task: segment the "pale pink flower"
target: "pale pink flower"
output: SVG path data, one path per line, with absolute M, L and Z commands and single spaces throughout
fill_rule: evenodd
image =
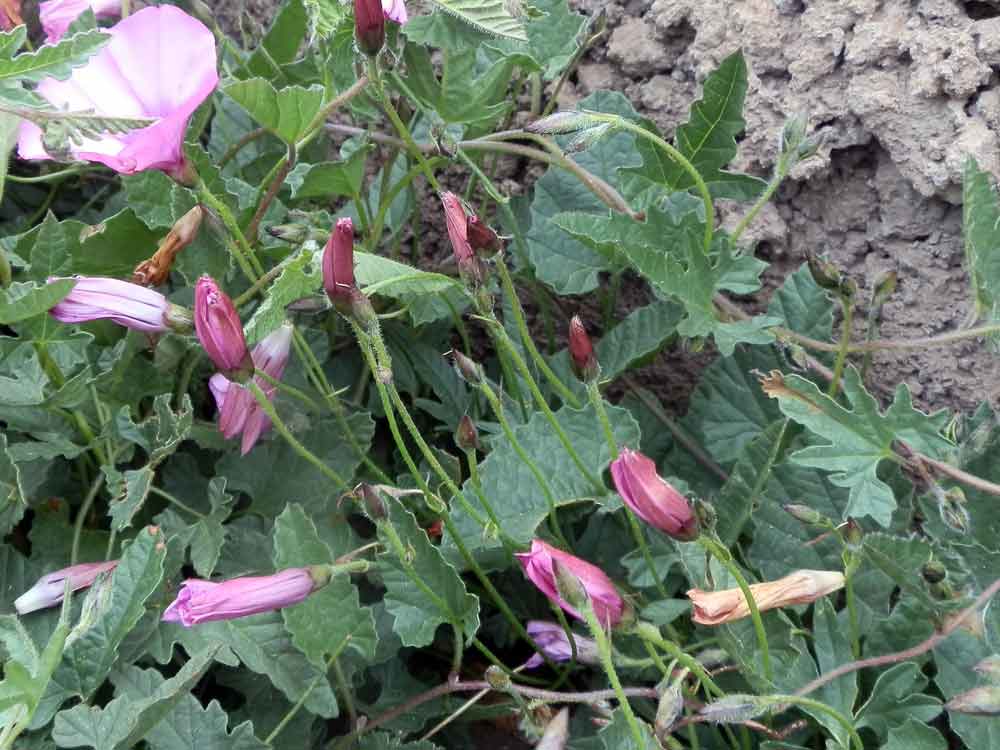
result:
M 46 35 L 46 42 L 52 44 L 58 41 L 65 33 L 70 25 L 90 7 L 97 18 L 113 18 L 119 16 L 121 11 L 121 0 L 48 0 L 39 4 L 39 19 Z
M 562 626 L 558 623 L 542 621 L 529 621 L 526 626 L 527 632 L 550 660 L 556 662 L 569 661 L 572 657 L 573 648 Z M 573 639 L 576 645 L 576 657 L 578 662 L 584 664 L 597 664 L 599 660 L 596 643 L 593 639 L 573 634 Z M 541 653 L 536 653 L 524 664 L 524 668 L 533 669 L 542 665 L 546 661 Z
M 403 0 L 381 0 L 384 16 L 388 19 L 400 24 L 405 24 L 408 19 L 407 11 Z
M 836 571 L 799 570 L 780 579 L 749 585 L 750 590 L 759 612 L 779 607 L 810 603 L 823 596 L 843 588 L 845 581 L 843 573 Z M 692 603 L 694 622 L 705 625 L 716 625 L 734 621 L 750 615 L 750 610 L 741 588 L 734 588 L 714 592 L 692 589 L 686 592 Z
M 118 563 L 117 559 L 112 561 L 80 564 L 58 570 L 42 577 L 28 590 L 19 596 L 14 603 L 16 611 L 21 615 L 34 611 L 54 606 L 62 602 L 65 590 L 65 583 L 68 578 L 70 591 L 75 591 L 90 586 L 100 574 L 115 568 Z
M 673 487 L 659 476 L 654 462 L 640 452 L 623 449 L 618 459 L 612 462 L 610 469 L 616 488 L 626 505 L 645 522 L 674 538 L 683 541 L 691 541 L 699 536 L 698 519 L 687 500 Z
M 162 333 L 168 331 L 167 316 L 173 307 L 164 295 L 142 286 L 113 278 L 77 276 L 73 277 L 76 283 L 69 295 L 49 310 L 51 316 L 62 323 L 79 323 L 102 319 L 109 319 L 123 326 L 148 333 Z M 64 277 L 49 277 L 48 282 L 60 281 Z
M 189 119 L 197 107 L 212 93 L 218 82 L 214 34 L 201 23 L 176 7 L 164 5 L 144 8 L 109 29 L 111 40 L 85 65 L 75 69 L 68 80 L 43 79 L 35 91 L 59 110 L 86 111 L 111 117 L 153 119 L 153 124 L 121 134 L 112 133 L 68 144 L 68 150 L 76 159 L 101 163 L 121 173 L 130 174 L 149 169 L 159 169 L 182 181 L 189 182 L 193 178 L 183 152 L 183 143 Z M 37 125 L 25 120 L 20 127 L 18 154 L 23 159 L 50 159 L 42 140 L 42 132 Z

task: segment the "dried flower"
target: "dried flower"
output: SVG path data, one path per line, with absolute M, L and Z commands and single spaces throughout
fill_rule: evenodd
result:
M 354 233 L 353 224 L 350 218 L 342 218 L 337 221 L 324 250 L 322 265 L 324 289 L 334 305 L 343 311 L 349 309 L 352 292 L 355 288 L 353 247 L 354 243 Z
M 103 573 L 114 569 L 118 563 L 117 559 L 112 561 L 80 564 L 58 570 L 41 577 L 33 586 L 18 597 L 14 603 L 16 611 L 21 615 L 54 606 L 62 602 L 65 589 L 65 583 L 68 578 L 70 591 L 75 591 L 90 586 Z
M 262 409 L 249 389 L 230 380 L 219 372 L 209 379 L 209 387 L 219 411 L 219 429 L 227 440 L 242 432 L 241 454 L 246 455 L 271 424 L 270 419 Z M 280 381 L 289 358 L 290 348 L 294 327 L 286 322 L 258 343 L 250 354 L 256 371 L 265 373 L 273 379 Z M 263 377 L 255 376 L 254 381 L 263 391 L 271 401 L 274 397 L 277 388 Z
M 572 657 L 573 649 L 565 630 L 558 623 L 542 621 L 528 621 L 526 628 L 527 632 L 541 649 L 543 653 L 536 653 L 523 665 L 525 669 L 534 669 L 545 663 L 545 657 L 554 662 L 569 661 Z M 573 640 L 576 644 L 577 662 L 584 664 L 598 664 L 599 658 L 596 643 L 593 639 L 579 635 L 573 634 Z
M 805 604 L 843 588 L 845 581 L 843 573 L 836 571 L 799 570 L 778 580 L 749 585 L 750 590 L 760 611 L 786 606 Z M 709 592 L 694 588 L 686 592 L 693 605 L 693 621 L 703 625 L 716 625 L 734 621 L 749 616 L 750 610 L 740 588 Z
M 89 8 L 93 11 L 97 18 L 114 18 L 119 16 L 121 12 L 121 0 L 48 0 L 39 4 L 39 20 L 46 35 L 46 42 L 53 45 L 64 35 L 71 24 Z
M 591 340 L 583 323 L 579 316 L 574 315 L 570 321 L 568 338 L 569 344 L 570 361 L 574 372 L 580 380 L 586 383 L 595 380 L 599 375 L 600 369 Z
M 112 278 L 78 276 L 73 278 L 76 282 L 70 294 L 49 310 L 52 317 L 64 323 L 79 323 L 102 319 L 109 319 L 122 326 L 148 333 L 163 333 L 173 328 L 190 329 L 190 315 L 186 310 L 170 303 L 162 294 L 139 285 Z M 49 277 L 48 282 L 60 281 L 65 277 Z
M 674 538 L 683 541 L 691 541 L 699 536 L 699 525 L 696 515 L 687 501 L 679 492 L 658 475 L 655 463 L 643 454 L 626 448 L 611 465 L 611 474 L 617 490 L 628 507 L 645 522 Z
M 539 741 L 535 746 L 535 750 L 565 750 L 569 737 L 569 708 L 563 707 L 548 723 Z
M 83 137 L 66 145 L 75 159 L 102 163 L 120 173 L 130 174 L 149 169 L 158 169 L 185 183 L 192 183 L 195 177 L 183 154 L 183 142 L 189 119 L 196 109 L 216 88 L 218 80 L 214 34 L 200 22 L 173 6 L 163 5 L 141 9 L 108 30 L 112 38 L 86 65 L 76 68 L 67 80 L 43 79 L 35 91 L 58 110 L 85 111 L 109 117 L 153 119 L 153 124 L 123 133 L 109 133 L 96 137 Z M 20 125 L 18 155 L 25 159 L 49 159 L 40 127 L 26 120 Z
M 499 237 L 494 230 L 485 224 L 477 215 L 470 213 L 467 218 L 467 237 L 470 245 L 474 251 L 486 253 L 494 253 L 498 252 L 503 248 Z
M 211 277 L 204 275 L 196 283 L 194 313 L 196 333 L 205 351 L 222 373 L 230 380 L 243 381 L 253 371 L 253 362 L 247 347 L 241 321 L 231 299 L 222 291 Z
M 599 568 L 568 553 L 562 551 L 536 538 L 532 543 L 530 552 L 516 554 L 527 576 L 540 591 L 574 617 L 583 620 L 583 615 L 557 592 L 555 565 L 556 561 L 578 580 L 589 598 L 600 623 L 610 626 L 616 625 L 622 619 L 625 609 L 624 601 L 607 575 Z
M 245 577 L 219 582 L 191 579 L 184 581 L 176 598 L 163 613 L 162 620 L 166 622 L 180 622 L 185 628 L 204 622 L 233 619 L 292 606 L 304 600 L 315 590 L 326 584 L 330 577 L 329 566 L 313 566 L 287 569 L 269 576 Z
M 133 282 L 147 286 L 158 286 L 166 282 L 177 254 L 194 241 L 197 237 L 205 212 L 201 205 L 196 205 L 176 222 L 161 242 L 157 250 L 151 258 L 138 264 L 133 272 Z

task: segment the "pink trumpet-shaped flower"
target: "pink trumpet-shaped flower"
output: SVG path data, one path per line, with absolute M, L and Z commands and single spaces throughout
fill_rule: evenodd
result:
M 204 622 L 233 619 L 292 606 L 304 600 L 315 590 L 328 582 L 330 576 L 323 565 L 312 568 L 304 567 L 287 569 L 268 576 L 243 577 L 220 582 L 214 582 L 197 579 L 188 579 L 183 582 L 176 598 L 163 613 L 162 620 L 166 622 L 180 622 L 185 628 Z
M 612 462 L 610 469 L 616 488 L 626 505 L 645 522 L 680 541 L 691 541 L 699 536 L 699 526 L 697 517 L 686 499 L 674 488 L 659 476 L 654 462 L 643 454 L 629 449 L 623 449 L 618 459 Z
M 526 626 L 527 632 L 550 660 L 556 662 L 569 661 L 572 657 L 573 649 L 564 629 L 557 623 L 542 621 L 529 621 Z M 593 639 L 573 634 L 573 639 L 576 645 L 576 655 L 577 661 L 583 664 L 597 664 L 599 660 L 596 643 Z M 536 653 L 524 664 L 524 668 L 533 669 L 542 665 L 546 661 L 541 653 Z
M 169 330 L 168 317 L 182 316 L 182 309 L 171 304 L 162 294 L 142 286 L 113 278 L 79 276 L 74 278 L 76 282 L 70 294 L 49 310 L 51 316 L 63 323 L 79 323 L 102 319 L 109 319 L 123 326 L 148 333 L 162 333 Z M 48 282 L 60 281 L 65 277 L 49 277 Z
M 85 65 L 74 70 L 70 78 L 63 82 L 49 77 L 38 83 L 36 92 L 59 110 L 85 111 L 110 117 L 152 119 L 154 124 L 124 133 L 111 133 L 66 144 L 75 159 L 102 163 L 120 173 L 130 174 L 149 169 L 161 169 L 179 181 L 190 182 L 194 179 L 183 153 L 183 142 L 189 119 L 197 107 L 212 93 L 218 82 L 214 35 L 205 26 L 176 7 L 164 5 L 144 8 L 109 29 L 111 40 Z M 20 127 L 18 154 L 23 159 L 49 159 L 39 126 L 25 120 Z
M 342 218 L 337 221 L 325 248 L 322 262 L 323 282 L 325 291 L 332 302 L 340 306 L 349 305 L 353 290 L 355 286 L 353 249 L 354 245 L 354 233 L 353 224 L 350 218 Z
M 99 18 L 111 18 L 119 16 L 121 11 L 121 0 L 48 0 L 39 4 L 39 19 L 46 35 L 46 42 L 52 44 L 58 41 L 65 33 L 70 25 L 89 8 Z
M 76 591 L 90 586 L 100 574 L 115 568 L 118 563 L 117 559 L 112 561 L 80 564 L 58 570 L 41 577 L 32 587 L 17 598 L 14 603 L 16 611 L 22 615 L 38 610 L 54 606 L 62 602 L 65 589 L 65 582 L 68 578 L 70 591 Z
M 584 619 L 582 614 L 559 595 L 556 584 L 554 561 L 558 561 L 570 573 L 577 578 L 589 597 L 597 617 L 602 624 L 613 626 L 621 620 L 625 610 L 625 602 L 607 575 L 599 568 L 579 558 L 558 549 L 536 538 L 532 543 L 530 552 L 516 554 L 527 576 L 543 594 L 577 619 Z
M 217 367 L 227 378 L 239 380 L 250 374 L 253 368 L 251 356 L 247 348 L 241 321 L 232 300 L 222 291 L 211 277 L 206 275 L 199 278 L 195 288 L 194 320 L 196 333 L 205 351 Z
M 219 428 L 227 440 L 242 432 L 241 454 L 247 454 L 266 430 L 270 428 L 271 422 L 250 391 L 241 385 L 233 382 L 218 372 L 209 379 L 209 386 L 219 410 Z M 255 369 L 265 373 L 277 381 L 281 378 L 289 358 L 293 327 L 290 323 L 286 323 L 258 343 L 251 353 Z M 277 388 L 261 377 L 255 376 L 254 380 L 261 389 L 272 401 Z
M 385 18 L 400 24 L 405 24 L 408 20 L 408 14 L 403 0 L 380 0 Z

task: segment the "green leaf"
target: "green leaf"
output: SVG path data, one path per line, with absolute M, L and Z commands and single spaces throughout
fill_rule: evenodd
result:
M 12 59 L 0 60 L 0 81 L 14 79 L 24 83 L 37 82 L 49 76 L 63 81 L 71 75 L 73 68 L 83 65 L 111 39 L 110 35 L 98 30 L 93 30 L 62 38 L 56 45 L 47 44 L 32 52 L 26 52 L 18 55 Z
M 247 61 L 247 69 L 255 76 L 271 77 L 276 72 L 280 72 L 280 66 L 287 65 L 295 59 L 308 31 L 308 14 L 302 0 L 292 0 L 281 5 L 271 26 Z M 275 65 L 279 66 L 279 70 L 275 71 Z
M 689 121 L 679 126 L 675 134 L 674 145 L 693 165 L 707 184 L 713 197 L 740 200 L 752 199 L 762 191 L 765 182 L 749 176 L 721 171 L 737 154 L 735 137 L 746 128 L 742 113 L 747 86 L 747 69 L 742 53 L 736 52 L 726 58 L 714 72 L 705 80 L 702 97 L 692 105 Z M 636 147 L 644 159 L 642 167 L 622 169 L 624 173 L 633 176 L 632 191 L 643 185 L 665 189 L 668 193 L 694 188 L 694 182 L 685 170 L 662 150 L 645 139 L 637 139 Z M 647 121 L 646 126 L 655 132 L 655 128 Z
M 427 740 L 422 740 L 410 742 L 405 742 L 397 736 L 388 732 L 377 731 L 363 736 L 357 746 L 359 750 L 437 750 L 437 746 Z
M 768 307 L 768 314 L 783 319 L 782 325 L 806 336 L 826 341 L 832 337 L 833 307 L 825 292 L 814 280 L 807 264 L 803 264 L 793 273 L 789 275 L 773 296 Z
M 344 648 L 354 650 L 364 659 L 370 661 L 374 656 L 376 644 L 375 626 L 370 609 L 359 604 L 358 592 L 347 574 L 335 577 L 324 587 L 296 606 L 281 611 L 294 645 L 317 667 L 324 668 L 328 655 Z M 336 555 L 319 536 L 312 519 L 308 517 L 300 505 L 292 503 L 288 505 L 275 521 L 273 558 L 276 569 L 333 563 L 336 556 L 346 553 L 350 550 L 338 550 Z
M 881 750 L 947 750 L 948 742 L 937 729 L 913 719 L 908 719 L 905 723 L 889 731 L 887 742 L 881 746 Z M 990 745 L 983 745 L 984 749 Z
M 532 7 L 539 14 L 526 22 L 527 43 L 510 40 L 499 40 L 487 37 L 482 43 L 484 47 L 496 49 L 502 54 L 513 59 L 518 65 L 526 70 L 541 72 L 544 79 L 555 80 L 571 62 L 593 20 L 571 9 L 565 0 L 533 0 Z
M 295 144 L 305 133 L 323 106 L 324 90 L 322 86 L 289 86 L 278 90 L 265 78 L 255 78 L 236 82 L 223 87 L 223 92 L 237 102 L 261 125 L 288 144 Z
M 22 473 L 17 463 L 12 460 L 6 435 L 0 433 L 0 534 L 7 535 L 21 519 L 27 507 L 27 499 L 24 487 Z
M 359 194 L 364 174 L 367 153 L 367 149 L 358 149 L 346 160 L 297 165 L 288 175 L 285 182 L 292 189 L 292 200 L 319 199 L 326 201 L 335 196 L 343 196 L 350 197 Z
M 920 693 L 927 684 L 927 678 L 922 675 L 918 666 L 911 661 L 891 666 L 878 676 L 870 697 L 856 714 L 855 728 L 870 727 L 884 741 L 890 730 L 911 721 L 928 723 L 941 713 L 942 707 L 939 699 Z
M 170 679 L 162 682 L 152 693 L 139 700 L 120 695 L 103 708 L 81 704 L 58 713 L 55 718 L 52 735 L 59 747 L 92 747 L 98 750 L 125 750 L 134 746 L 142 739 L 184 699 L 190 698 L 189 693 L 210 665 L 218 645 L 195 655 Z M 139 671 L 134 666 L 128 669 Z
M 409 316 L 415 326 L 450 317 L 450 306 L 461 312 L 469 303 L 464 286 L 457 279 L 439 274 L 420 270 L 414 267 L 371 253 L 355 253 L 355 276 L 357 284 L 369 295 L 378 295 L 397 300 L 407 307 Z
M 140 532 L 124 551 L 118 565 L 111 575 L 109 590 L 97 603 L 97 615 L 87 629 L 75 632 L 53 677 L 49 693 L 58 693 L 58 704 L 67 696 L 78 696 L 87 700 L 108 676 L 117 658 L 119 646 L 144 613 L 146 601 L 159 584 L 162 577 L 165 548 L 161 534 L 147 529 Z
M 199 202 L 192 191 L 182 186 L 159 170 L 146 170 L 135 175 L 123 175 L 121 179 L 124 187 L 128 206 L 142 222 L 151 229 L 169 228 Z
M 504 531 L 517 542 L 527 544 L 534 537 L 536 529 L 549 512 L 548 502 L 537 480 L 504 436 L 497 436 L 492 442 L 492 449 L 479 468 L 483 493 L 490 502 Z M 535 460 L 548 482 L 557 505 L 565 505 L 594 499 L 595 488 L 579 471 L 542 413 L 536 411 L 528 422 L 513 429 L 514 434 L 527 454 Z M 566 406 L 554 413 L 583 463 L 599 477 L 612 460 L 607 444 L 592 405 L 579 410 Z M 607 411 L 618 445 L 637 445 L 639 438 L 638 427 L 628 411 L 620 407 L 608 406 Z M 496 540 L 484 538 L 481 526 L 458 505 L 452 513 L 466 543 L 472 550 L 497 545 Z M 471 503 L 477 502 L 472 483 L 467 482 L 462 490 Z M 611 509 L 618 503 L 617 496 L 611 494 L 599 499 Z
M 27 26 L 22 24 L 15 27 L 9 31 L 0 31 L 0 56 L 7 60 L 11 59 L 24 44 L 27 38 Z
M 108 466 L 103 467 L 107 482 L 108 491 L 111 495 L 110 515 L 112 516 L 112 527 L 117 531 L 121 531 L 130 525 L 133 518 L 147 498 L 155 477 L 153 468 L 148 465 L 138 469 L 130 469 L 122 473 L 114 467 Z
M 904 383 L 898 386 L 892 403 L 884 414 L 880 413 L 877 402 L 864 388 L 856 370 L 852 367 L 845 372 L 843 389 L 853 408 L 849 411 L 821 392 L 814 383 L 795 375 L 771 374 L 764 383 L 764 391 L 777 401 L 782 413 L 829 441 L 828 445 L 811 446 L 793 454 L 792 461 L 831 472 L 830 481 L 851 490 L 847 514 L 856 517 L 869 516 L 886 528 L 897 504 L 892 491 L 877 475 L 878 463 L 893 455 L 892 441 L 900 440 L 933 457 L 942 456 L 952 445 L 940 435 L 949 418 L 943 411 L 929 416 L 913 408 L 909 390 Z
M 255 446 L 253 460 L 249 462 L 236 451 L 227 454 L 217 464 L 217 473 L 228 478 L 230 488 L 246 492 L 253 500 L 252 505 L 253 511 L 272 517 L 277 516 L 289 502 L 300 502 L 307 508 L 316 505 L 333 491 L 329 478 L 300 456 L 277 434 Z M 349 483 L 360 461 L 332 416 L 316 420 L 296 436 L 301 442 Z M 349 416 L 348 421 L 363 450 L 370 443 L 374 430 L 374 424 L 367 413 L 359 412 Z M 274 467 L 282 467 L 280 472 L 274 471 Z
M 966 161 L 963 186 L 963 217 L 966 261 L 975 298 L 977 314 L 995 321 L 1000 319 L 1000 201 L 990 173 L 980 170 L 974 158 L 970 156 Z M 994 343 L 998 340 L 994 335 Z
M 433 546 L 413 515 L 397 501 L 386 499 L 388 518 L 379 524 L 378 533 L 384 552 L 378 556 L 379 567 L 386 590 L 384 601 L 387 609 L 395 619 L 393 630 L 406 646 L 425 646 L 432 642 L 438 626 L 444 624 L 460 627 L 470 641 L 479 629 L 479 598 L 469 593 L 456 570 L 446 561 L 437 547 Z M 404 549 L 402 560 L 394 543 L 397 539 Z
M 281 271 L 268 289 L 267 295 L 245 327 L 248 344 L 253 345 L 281 326 L 286 318 L 286 306 L 313 293 L 322 286 L 322 248 L 317 249 L 313 243 L 307 243 L 301 250 L 283 262 Z
M 508 10 L 509 6 L 501 0 L 433 0 L 434 5 L 479 30 L 491 35 L 527 42 L 527 35 L 522 20 L 516 17 Z
M 0 112 L 0 203 L 3 198 L 11 151 L 18 137 L 21 119 L 15 115 L 5 112 Z
M 604 750 L 657 750 L 661 747 L 655 738 L 649 725 L 640 718 L 635 718 L 639 724 L 642 737 L 642 744 L 638 744 L 621 709 L 617 709 L 612 713 L 610 722 L 599 731 L 598 736 Z
M 824 598 L 817 601 L 814 610 L 814 643 L 820 674 L 824 674 L 854 659 L 844 620 L 838 622 L 837 615 L 828 599 Z M 855 672 L 837 678 L 820 689 L 813 698 L 849 717 L 853 714 L 854 703 L 858 696 L 857 673 Z M 811 712 L 815 719 L 825 726 L 841 747 L 847 750 L 850 746 L 849 735 L 845 728 L 826 712 Z
M 230 514 L 235 497 L 225 492 L 226 478 L 216 477 L 208 482 L 207 493 L 211 508 L 210 512 L 204 515 L 191 525 L 186 524 L 171 508 L 156 517 L 158 522 L 168 537 L 177 536 L 182 549 L 188 546 L 192 563 L 198 575 L 204 578 L 210 578 L 218 561 L 222 547 L 225 541 L 227 528 L 222 525 Z

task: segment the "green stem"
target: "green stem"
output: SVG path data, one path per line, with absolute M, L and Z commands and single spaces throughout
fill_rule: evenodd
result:
M 736 581 L 747 603 L 761 653 L 761 660 L 765 679 L 770 685 L 773 681 L 773 675 L 768 640 L 759 609 L 748 583 L 727 549 L 703 533 L 698 540 L 701 545 L 725 567 Z
M 330 479 L 343 491 L 348 491 L 350 487 L 343 477 L 330 467 L 295 438 L 278 414 L 267 396 L 252 377 L 245 385 L 254 396 L 260 407 L 270 419 L 275 428 L 288 443 L 291 448 L 302 458 L 312 464 L 322 473 Z
M 200 200 L 213 210 L 220 218 L 226 228 L 231 240 L 230 248 L 233 255 L 245 276 L 252 282 L 256 281 L 263 271 L 253 251 L 228 207 L 224 202 L 215 196 L 204 182 L 199 179 L 196 186 L 196 191 Z
M 323 408 L 314 400 L 303 391 L 295 387 L 285 383 L 269 375 L 261 370 L 257 370 L 255 374 L 282 392 L 291 395 L 317 412 Z
M 609 639 L 605 632 L 594 611 L 592 602 L 588 601 L 586 607 L 582 608 L 582 612 L 597 646 L 598 653 L 604 670 L 610 682 L 635 742 L 635 748 L 647 748 L 647 734 L 643 732 L 633 711 L 617 674 L 613 661 Z
M 44 174 L 31 177 L 23 177 L 11 174 L 6 175 L 6 180 L 16 183 L 23 184 L 29 184 L 42 183 L 54 181 L 60 181 L 64 178 L 87 173 L 94 170 L 95 165 L 88 165 L 84 167 L 73 167 Z
M 503 291 L 509 300 L 514 319 L 524 347 L 536 365 L 563 400 L 574 408 L 579 409 L 581 404 L 578 398 L 557 376 L 537 348 L 527 326 L 521 304 L 505 261 L 502 255 L 498 255 L 495 264 L 500 278 Z
M 173 495 L 156 486 L 150 486 L 150 492 L 160 497 L 184 511 L 199 519 L 203 520 L 207 519 L 207 516 L 184 503 Z
M 850 347 L 854 309 L 853 300 L 842 294 L 840 298 L 843 311 L 843 317 L 841 341 L 835 362 L 833 376 L 828 388 L 828 394 L 831 398 L 836 397 Z
M 741 235 L 769 201 L 780 185 L 785 176 L 785 170 L 779 161 L 778 168 L 762 194 L 744 217 L 740 221 L 730 236 L 729 240 L 731 245 L 735 247 L 738 240 Z
M 849 571 L 845 577 L 845 591 L 849 622 L 849 628 L 850 632 L 853 658 L 856 660 L 861 658 L 860 632 L 853 577 L 853 571 Z
M 596 379 L 589 381 L 586 386 L 588 397 L 596 412 L 607 442 L 612 462 L 619 457 L 619 450 L 609 418 L 605 407 L 603 398 L 600 393 L 598 384 Z
M 787 703 L 803 707 L 815 712 L 825 713 L 833 718 L 844 727 L 857 750 L 864 750 L 864 745 L 852 722 L 842 713 L 819 701 L 794 695 L 769 695 L 768 700 L 778 704 Z
M 504 532 L 502 525 L 491 504 L 483 492 L 478 470 L 476 451 L 472 449 L 465 452 L 471 483 L 478 500 L 492 523 L 496 528 L 500 539 L 508 553 L 512 554 L 516 546 L 516 542 Z
M 720 697 L 725 694 L 714 681 L 702 664 L 684 650 L 677 644 L 662 637 L 658 628 L 651 623 L 640 621 L 635 627 L 635 632 L 642 640 L 647 641 L 662 649 L 697 676 L 708 694 Z
M 89 513 L 104 482 L 105 477 L 103 472 L 99 471 L 87 493 L 78 511 L 75 521 L 71 546 L 70 563 L 71 567 L 77 563 L 79 555 L 79 548 L 82 531 L 86 518 Z

